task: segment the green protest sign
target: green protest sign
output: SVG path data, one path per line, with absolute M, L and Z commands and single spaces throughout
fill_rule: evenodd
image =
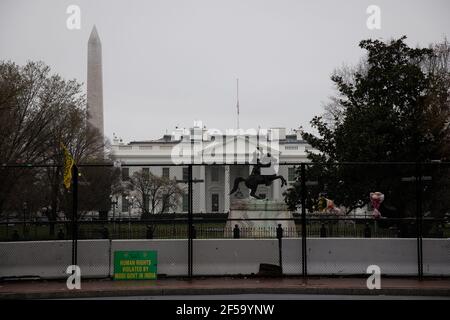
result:
M 156 279 L 157 273 L 157 251 L 114 251 L 114 280 L 143 280 Z

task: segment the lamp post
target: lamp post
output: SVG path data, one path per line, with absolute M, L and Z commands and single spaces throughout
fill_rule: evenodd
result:
M 131 212 L 133 208 L 134 204 L 135 197 L 133 196 L 126 196 L 126 198 L 129 203 L 129 225 L 129 235 L 131 239 Z
M 113 216 L 112 218 L 113 222 L 113 230 L 115 233 L 115 210 L 117 207 L 118 201 L 118 197 L 116 194 L 115 196 L 111 195 L 110 196 L 111 203 Z

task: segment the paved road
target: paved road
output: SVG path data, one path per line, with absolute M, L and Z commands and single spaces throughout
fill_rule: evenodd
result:
M 193 295 L 179 296 L 175 295 L 171 296 L 139 296 L 115 297 L 85 298 L 84 300 L 163 300 L 393 300 L 450 300 L 450 296 L 443 297 L 427 296 L 403 296 L 369 295 L 314 295 L 292 294 L 237 294 L 235 295 Z M 83 300 L 83 299 L 73 299 L 76 300 Z

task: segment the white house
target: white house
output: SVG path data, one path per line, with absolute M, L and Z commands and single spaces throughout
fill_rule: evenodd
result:
M 236 177 L 247 177 L 251 171 L 258 157 L 262 163 L 272 162 L 271 168 L 261 168 L 261 174 L 271 174 L 276 173 L 283 176 L 288 182 L 292 182 L 294 178 L 294 166 L 282 163 L 298 163 L 307 160 L 305 152 L 309 146 L 301 138 L 299 133 L 295 131 L 286 134 L 286 128 L 255 129 L 247 130 L 240 129 L 223 132 L 215 129 L 206 129 L 201 122 L 195 122 L 192 128 L 176 128 L 171 135 L 167 134 L 156 140 L 123 142 L 115 136 L 112 145 L 112 151 L 115 161 L 121 165 L 123 178 L 130 176 L 137 170 L 147 170 L 156 175 L 160 175 L 179 180 L 187 180 L 188 174 L 188 167 L 182 164 L 193 163 L 193 178 L 204 182 L 193 183 L 193 208 L 195 213 L 229 212 L 230 203 L 235 198 L 245 198 L 250 196 L 246 187 L 242 184 L 238 192 L 230 196 L 230 190 Z M 286 187 L 281 188 L 281 180 L 277 180 L 270 186 L 259 186 L 257 194 L 264 198 L 272 200 L 282 199 L 282 193 Z M 126 199 L 125 195 L 119 195 L 116 216 L 133 216 L 132 204 Z M 176 212 L 187 212 L 187 191 Z M 148 165 L 126 167 L 126 164 L 148 164 Z

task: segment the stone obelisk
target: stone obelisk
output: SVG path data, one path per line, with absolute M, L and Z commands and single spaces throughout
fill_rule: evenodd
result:
M 102 73 L 102 52 L 101 43 L 95 24 L 89 37 L 88 46 L 87 78 L 87 108 L 89 124 L 93 127 L 98 129 L 101 135 L 104 136 L 103 107 L 103 96 Z

